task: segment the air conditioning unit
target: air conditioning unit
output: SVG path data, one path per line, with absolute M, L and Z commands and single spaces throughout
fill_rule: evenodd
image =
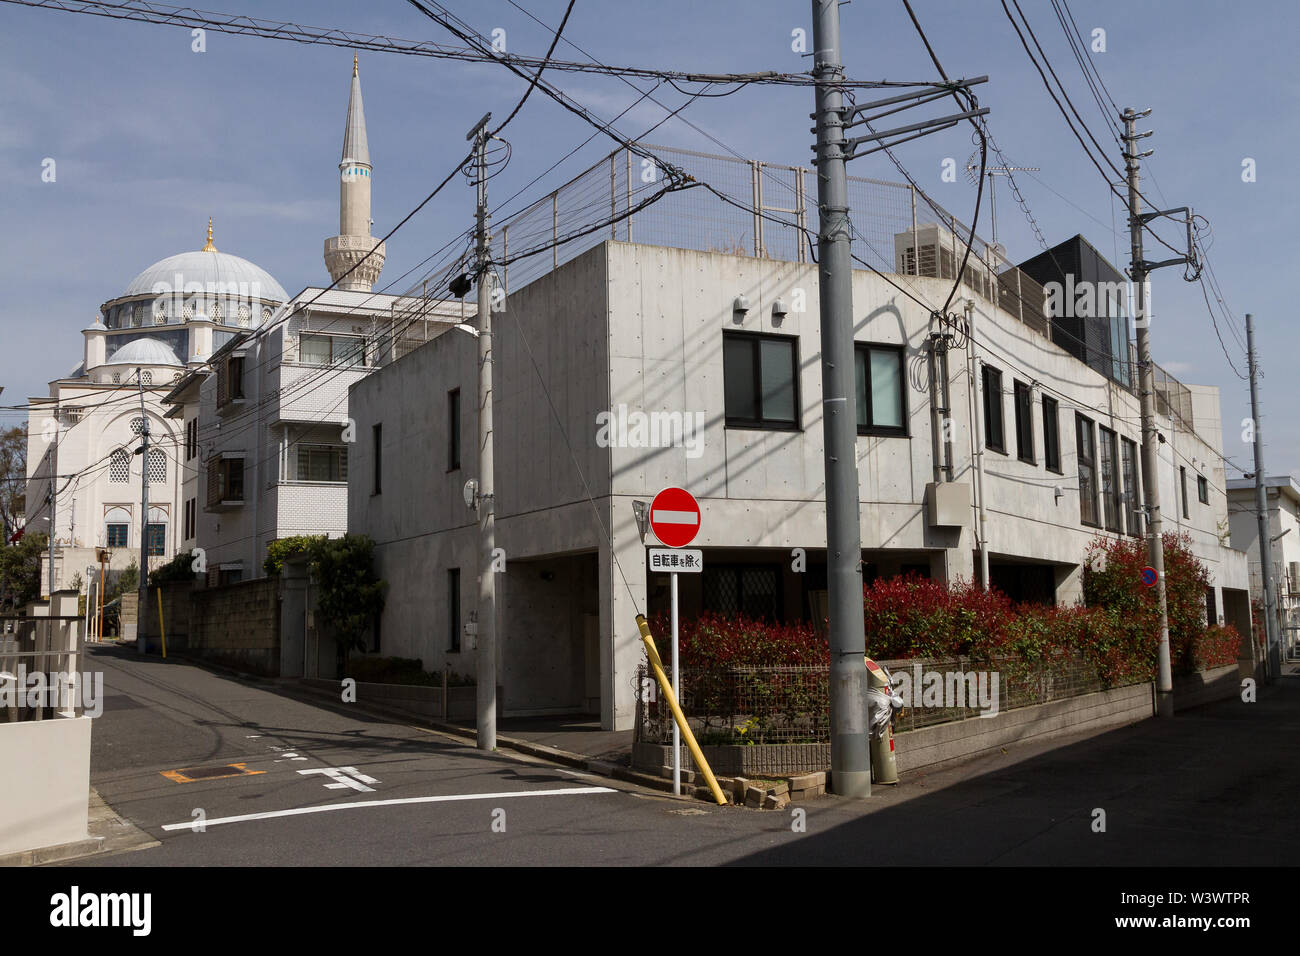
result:
M 1287 591 L 1293 594 L 1300 593 L 1300 562 L 1293 561 L 1287 563 Z
M 970 233 L 957 237 L 943 225 L 932 222 L 918 225 L 915 231 L 909 230 L 894 235 L 896 269 L 899 274 L 924 276 L 942 279 L 954 279 L 965 252 L 965 245 Z M 978 240 L 965 267 L 964 283 L 986 300 L 993 301 L 995 276 L 981 259 L 981 244 Z

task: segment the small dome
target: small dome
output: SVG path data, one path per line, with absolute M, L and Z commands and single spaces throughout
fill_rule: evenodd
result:
M 184 363 L 179 360 L 171 348 L 158 339 L 146 337 L 130 342 L 116 351 L 104 364 L 110 365 L 157 366 L 168 366 L 183 367 Z
M 215 251 L 186 252 L 171 256 L 153 264 L 135 277 L 120 298 L 142 295 L 158 295 L 160 291 L 174 294 L 183 293 L 197 285 L 207 294 L 266 300 L 277 303 L 286 302 L 289 297 L 283 288 L 270 274 L 244 258 Z M 181 287 L 175 288 L 179 280 Z

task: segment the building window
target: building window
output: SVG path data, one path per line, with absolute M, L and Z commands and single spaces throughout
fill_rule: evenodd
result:
M 1047 470 L 1061 474 L 1059 423 L 1059 406 L 1057 400 L 1043 395 L 1042 400 L 1042 409 L 1044 440 L 1044 463 Z
M 1180 478 L 1182 509 L 1182 518 L 1189 519 L 1190 515 L 1186 468 L 1180 465 Z
M 364 337 L 343 335 L 303 334 L 299 338 L 299 363 L 311 365 L 328 365 L 355 366 L 364 364 Z
M 145 427 L 146 419 L 142 417 L 135 417 L 130 420 L 130 428 L 132 435 L 137 436 L 141 435 Z
M 448 392 L 448 460 L 447 471 L 453 471 L 461 468 L 461 419 L 460 390 L 456 388 Z
M 184 501 L 183 514 L 183 540 L 189 540 L 195 538 L 196 510 L 196 499 L 192 498 Z
M 1000 371 L 988 365 L 983 365 L 981 374 L 983 391 L 983 400 L 985 423 L 985 448 L 1005 453 L 1005 445 L 1002 394 L 1002 376 Z
M 161 556 L 165 554 L 166 524 L 149 523 L 146 528 L 147 556 Z
M 1103 426 L 1100 430 L 1099 449 L 1100 489 L 1104 515 L 1105 526 L 1109 531 L 1120 532 L 1120 511 L 1118 461 L 1116 443 L 1116 434 Z
M 300 445 L 297 450 L 296 472 L 295 479 L 299 481 L 326 482 L 347 482 L 347 446 L 315 445 Z
M 185 455 L 186 461 L 190 461 L 197 456 L 197 441 L 198 419 L 191 419 L 186 425 L 186 448 Z
M 151 448 L 148 452 L 148 459 L 147 468 L 149 484 L 158 484 L 166 482 L 167 468 L 167 457 L 162 448 Z
M 372 494 L 380 494 L 382 490 L 382 424 L 374 424 L 372 428 L 372 447 L 373 459 L 372 482 Z
M 244 399 L 243 379 L 244 369 L 244 356 L 234 356 L 229 359 L 226 365 L 228 379 L 227 384 L 227 395 L 230 400 Z
M 706 610 L 729 616 L 739 615 L 772 621 L 780 621 L 782 613 L 781 569 L 780 565 L 716 565 L 706 567 L 702 575 L 703 606 Z
M 1202 476 L 1198 476 L 1197 480 L 1198 492 L 1198 499 L 1200 503 L 1205 504 L 1209 503 L 1208 493 L 1209 489 L 1207 477 Z
M 123 523 L 110 523 L 106 525 L 106 546 L 110 548 L 124 548 L 128 546 L 129 534 L 129 524 Z
M 225 502 L 242 502 L 244 498 L 244 458 L 223 458 L 209 463 L 208 484 L 208 505 L 212 506 Z
M 448 602 L 449 642 L 448 648 L 450 653 L 458 653 L 461 649 L 460 569 L 450 569 L 447 573 Z
M 1076 414 L 1076 422 L 1081 524 L 1098 527 L 1097 494 L 1094 424 L 1091 420 L 1081 415 Z
M 1139 521 L 1139 491 L 1137 477 L 1137 449 L 1134 441 L 1127 439 L 1121 439 L 1121 464 L 1126 531 L 1129 535 L 1138 536 L 1141 532 Z
M 1016 380 L 1013 384 L 1015 421 L 1017 444 L 1017 455 L 1020 460 L 1032 464 L 1036 464 L 1033 442 L 1032 401 L 1032 394 L 1030 386 Z
M 795 338 L 727 331 L 724 335 L 724 384 L 726 425 L 734 427 L 752 427 L 786 429 L 798 429 L 798 387 L 796 342 Z
M 109 481 L 115 483 L 124 483 L 128 481 L 131 455 L 126 449 L 118 449 L 111 455 L 109 470 Z
M 905 349 L 900 346 L 865 344 L 855 344 L 855 385 L 858 434 L 907 436 L 907 417 L 904 369 Z

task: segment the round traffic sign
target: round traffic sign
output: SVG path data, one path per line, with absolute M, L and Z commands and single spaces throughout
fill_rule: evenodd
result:
M 668 488 L 659 492 L 652 501 L 650 511 L 650 523 L 656 537 L 666 546 L 676 548 L 684 547 L 696 537 L 700 526 L 700 510 L 697 500 L 688 492 L 679 488 Z
M 1158 578 L 1157 573 L 1153 567 L 1148 566 L 1142 568 L 1140 573 L 1142 584 L 1147 587 L 1153 587 L 1156 583 Z

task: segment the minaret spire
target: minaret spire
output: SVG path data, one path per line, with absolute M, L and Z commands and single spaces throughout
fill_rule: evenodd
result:
M 341 289 L 370 292 L 384 264 L 385 250 L 371 235 L 371 177 L 372 171 L 360 84 L 358 56 L 355 52 L 340 168 L 340 234 L 325 241 L 325 261 L 332 278 Z M 342 279 L 354 265 L 356 269 Z
M 207 242 L 201 251 L 208 252 L 216 252 L 218 251 L 213 243 L 213 221 L 212 217 L 209 217 L 207 233 Z

